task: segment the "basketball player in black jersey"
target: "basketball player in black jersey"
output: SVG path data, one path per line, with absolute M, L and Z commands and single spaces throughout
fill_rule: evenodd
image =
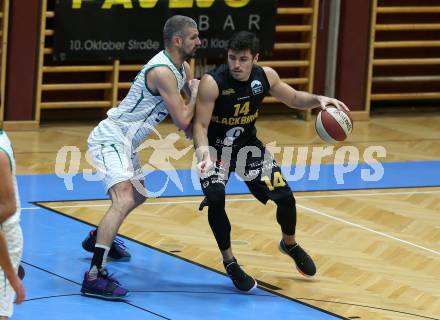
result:
M 316 268 L 312 258 L 296 243 L 295 232 L 297 215 L 295 201 L 289 186 L 284 179 L 279 166 L 256 135 L 255 123 L 264 97 L 270 94 L 288 106 L 301 109 L 316 108 L 325 108 L 329 104 L 349 110 L 343 103 L 335 99 L 295 90 L 281 80 L 276 71 L 269 67 L 257 66 L 259 41 L 253 33 L 243 31 L 234 35 L 229 41 L 227 57 L 228 62 L 203 76 L 200 83 L 193 126 L 193 137 L 198 159 L 198 169 L 201 176 L 202 189 L 206 197 L 204 202 L 208 207 L 208 220 L 222 255 L 226 271 L 237 289 L 247 292 L 256 287 L 258 283 L 242 270 L 232 252 L 230 232 L 231 226 L 225 211 L 225 187 L 230 173 L 234 171 L 244 180 L 252 194 L 264 204 L 270 199 L 277 204 L 276 218 L 281 227 L 282 235 L 279 245 L 281 252 L 290 256 L 294 261 L 299 272 L 308 277 L 315 276 Z

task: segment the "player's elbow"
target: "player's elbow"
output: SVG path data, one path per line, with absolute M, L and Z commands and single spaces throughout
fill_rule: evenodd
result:
M 172 114 L 172 118 L 174 123 L 176 127 L 182 130 L 186 130 L 191 125 L 192 119 L 194 114 L 192 110 L 183 110 L 183 112 L 177 113 Z
M 175 121 L 176 126 L 180 129 L 184 131 L 188 129 L 190 127 L 191 123 L 191 118 L 187 118 L 189 119 L 177 119 L 177 121 Z

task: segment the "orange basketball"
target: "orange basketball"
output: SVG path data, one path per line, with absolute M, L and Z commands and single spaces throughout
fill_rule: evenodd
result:
M 347 111 L 338 109 L 335 107 L 331 107 L 320 111 L 317 116 L 315 124 L 316 131 L 322 140 L 329 143 L 335 143 L 340 142 L 346 140 L 351 133 L 353 128 L 353 123 L 350 115 Z

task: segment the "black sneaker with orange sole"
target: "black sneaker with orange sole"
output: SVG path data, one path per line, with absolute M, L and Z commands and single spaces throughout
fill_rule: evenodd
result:
M 282 253 L 287 255 L 291 257 L 294 261 L 296 265 L 297 270 L 303 275 L 307 277 L 313 277 L 316 273 L 316 267 L 312 259 L 297 243 L 292 246 L 287 246 L 282 239 L 279 243 L 279 249 Z

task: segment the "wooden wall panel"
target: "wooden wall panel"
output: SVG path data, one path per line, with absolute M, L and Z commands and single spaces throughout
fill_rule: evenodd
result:
M 105 110 L 116 105 L 125 95 L 137 71 L 141 68 L 141 64 L 137 65 L 117 60 L 112 63 L 72 65 L 62 65 L 52 62 L 54 26 L 54 0 L 42 0 L 41 17 L 39 66 L 37 79 L 36 106 L 36 121 L 45 120 L 45 110 L 89 109 L 100 109 Z M 276 31 L 276 42 L 273 56 L 264 58 L 260 61 L 261 65 L 270 66 L 277 70 L 284 81 L 298 89 L 313 91 L 314 65 L 318 6 L 320 0 L 289 1 L 279 0 L 278 15 Z M 265 103 L 275 104 L 279 103 L 275 98 L 266 98 Z M 310 111 L 301 112 L 301 116 L 306 119 L 310 118 Z
M 373 17 L 372 18 L 369 69 L 369 85 L 366 103 L 375 111 L 380 111 L 389 107 L 393 107 L 422 110 L 426 107 L 440 109 L 440 3 L 436 0 L 374 0 L 372 4 Z

